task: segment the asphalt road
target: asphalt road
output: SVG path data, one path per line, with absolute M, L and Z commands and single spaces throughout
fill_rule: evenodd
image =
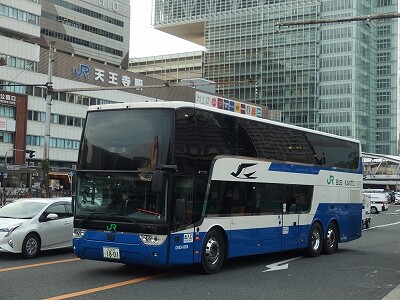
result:
M 208 276 L 200 274 L 195 267 L 189 267 L 167 270 L 149 269 L 141 267 L 128 267 L 120 264 L 83 260 L 78 260 L 70 250 L 44 252 L 37 258 L 30 260 L 23 259 L 17 255 L 0 253 L 0 299 L 70 299 L 161 299 L 272 299 L 297 300 L 320 299 L 380 300 L 389 295 L 400 283 L 400 206 L 391 205 L 388 211 L 373 216 L 370 229 L 364 231 L 361 239 L 345 244 L 340 244 L 338 252 L 333 255 L 322 255 L 316 258 L 306 258 L 301 251 L 288 252 L 235 259 L 231 260 L 218 274 Z M 400 299 L 398 292 L 391 300 Z

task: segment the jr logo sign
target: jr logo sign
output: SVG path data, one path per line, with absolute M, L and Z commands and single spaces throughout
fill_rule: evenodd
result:
M 107 226 L 107 230 L 110 231 L 116 231 L 117 227 L 117 225 L 115 224 L 108 224 Z
M 332 176 L 331 174 L 327 180 L 327 184 L 329 185 L 333 185 L 335 181 L 333 174 Z

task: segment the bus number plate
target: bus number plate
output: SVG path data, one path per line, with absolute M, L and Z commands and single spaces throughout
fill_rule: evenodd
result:
M 120 253 L 119 248 L 107 247 L 103 247 L 103 254 L 104 258 L 115 259 L 120 259 Z

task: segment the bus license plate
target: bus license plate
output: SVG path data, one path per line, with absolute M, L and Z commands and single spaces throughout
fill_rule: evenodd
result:
M 119 248 L 109 247 L 103 247 L 103 254 L 104 258 L 115 259 L 120 259 L 120 253 Z

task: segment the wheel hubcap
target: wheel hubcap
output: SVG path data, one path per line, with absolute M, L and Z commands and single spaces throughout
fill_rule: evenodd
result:
M 334 230 L 331 228 L 330 228 L 327 233 L 327 244 L 329 248 L 330 248 L 334 247 L 336 238 Z
M 320 238 L 321 240 L 320 234 L 318 230 L 314 230 L 312 236 L 312 249 L 314 250 L 318 250 L 320 245 Z
M 37 250 L 38 244 L 37 246 L 37 241 L 33 238 L 31 238 L 27 241 L 26 246 L 26 252 L 31 256 L 35 254 Z
M 208 262 L 211 264 L 215 264 L 218 260 L 220 255 L 220 246 L 218 242 L 215 238 L 210 238 L 207 243 L 205 253 L 207 261 Z

